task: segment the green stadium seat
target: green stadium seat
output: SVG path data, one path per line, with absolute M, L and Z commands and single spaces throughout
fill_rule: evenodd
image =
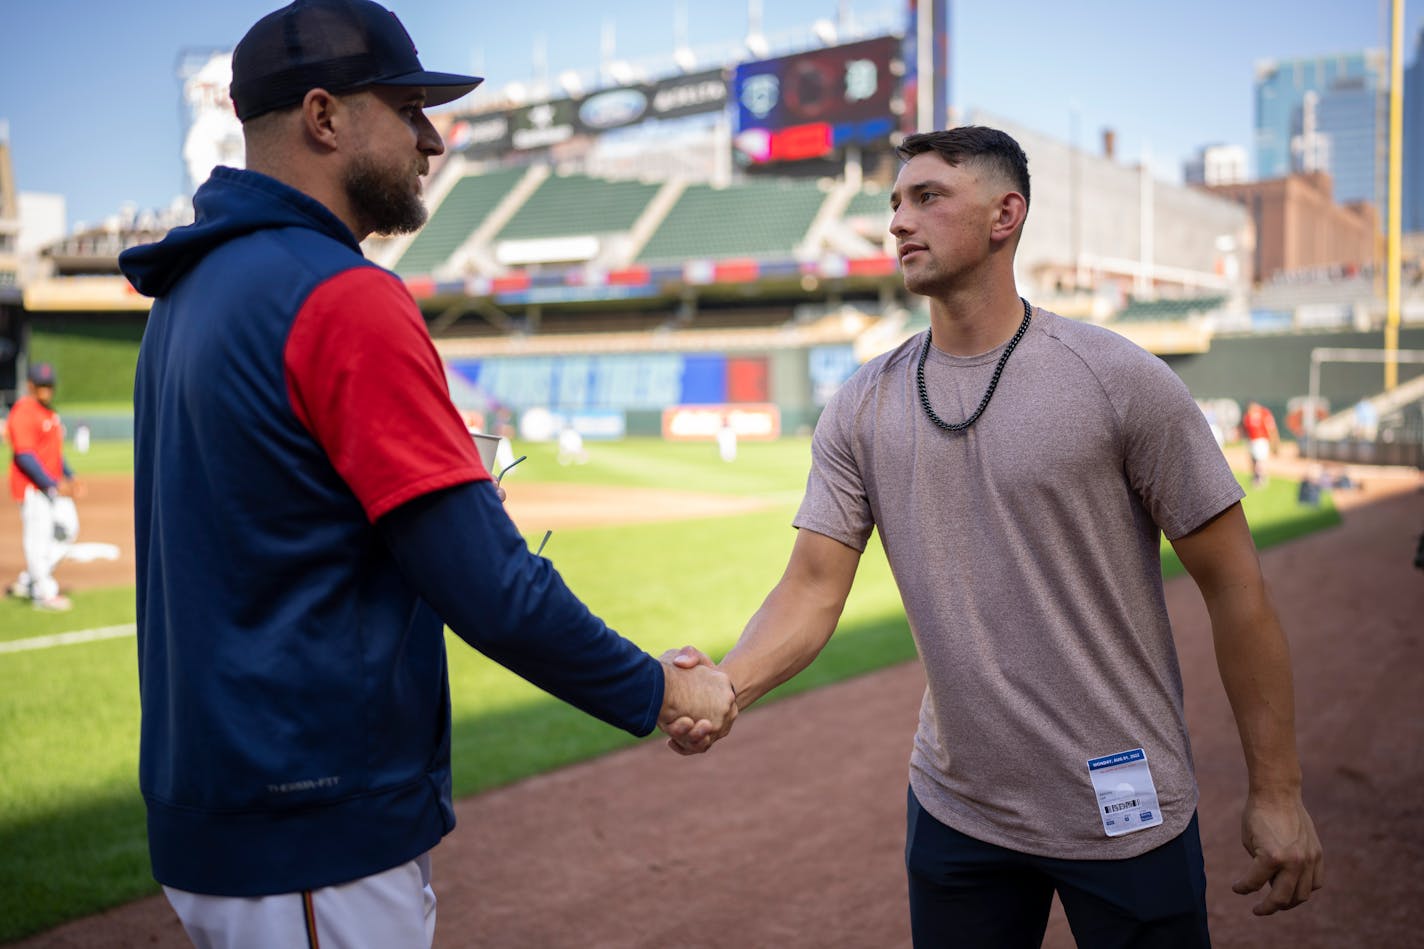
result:
M 434 210 L 426 224 L 409 245 L 393 269 L 402 276 L 428 275 L 451 256 L 470 236 L 525 173 L 524 168 L 508 168 L 481 174 L 468 175 L 458 181 Z
M 694 259 L 790 257 L 807 232 L 826 195 L 814 181 L 753 180 L 720 189 L 706 184 L 689 185 L 636 258 L 641 263 L 668 263 Z
M 658 184 L 627 180 L 606 180 L 576 174 L 548 176 L 495 237 L 495 241 L 620 232 L 630 230 L 659 189 Z
M 1130 299 L 1126 306 L 1117 314 L 1116 320 L 1120 322 L 1165 322 L 1185 320 L 1193 316 L 1209 313 L 1221 308 L 1225 303 L 1227 298 L 1223 295 L 1202 297 L 1146 300 Z

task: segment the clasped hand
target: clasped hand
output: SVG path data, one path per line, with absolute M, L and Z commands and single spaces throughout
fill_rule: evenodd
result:
M 716 667 L 708 657 L 690 646 L 665 653 L 660 660 L 665 674 L 665 693 L 658 726 L 668 735 L 668 746 L 680 754 L 690 755 L 704 753 L 718 740 L 728 734 L 738 711 L 735 692 L 728 677 Z

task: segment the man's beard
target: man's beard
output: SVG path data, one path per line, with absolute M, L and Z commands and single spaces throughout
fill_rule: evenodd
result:
M 388 235 L 411 233 L 423 227 L 428 213 L 418 193 L 410 190 L 408 170 L 395 171 L 378 165 L 368 157 L 362 156 L 355 159 L 346 172 L 344 186 L 353 209 L 360 219 L 368 223 L 374 233 Z

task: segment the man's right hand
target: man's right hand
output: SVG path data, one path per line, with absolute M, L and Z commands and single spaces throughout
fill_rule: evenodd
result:
M 708 750 L 714 742 L 727 735 L 737 714 L 736 696 L 728 677 L 712 665 L 710 659 L 690 667 L 675 662 L 673 658 L 694 653 L 705 659 L 689 646 L 680 651 L 670 652 L 661 659 L 665 680 L 664 700 L 658 724 L 669 736 L 669 747 L 683 755 L 699 754 Z

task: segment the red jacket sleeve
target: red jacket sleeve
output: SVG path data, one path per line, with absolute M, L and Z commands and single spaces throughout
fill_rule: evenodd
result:
M 415 302 L 396 277 L 375 267 L 359 267 L 330 278 L 312 292 L 295 318 L 284 355 L 288 394 L 294 410 L 357 497 L 371 522 L 413 498 L 458 484 L 490 478 L 450 397 L 442 365 Z

